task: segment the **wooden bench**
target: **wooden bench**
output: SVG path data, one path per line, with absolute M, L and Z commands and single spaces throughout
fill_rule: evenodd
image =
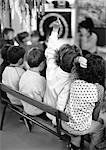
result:
M 4 84 L 0 83 L 0 89 L 5 92 L 10 94 L 36 107 L 37 107 L 45 112 L 47 112 L 56 117 L 56 121 L 57 125 L 55 129 L 50 123 L 49 123 L 45 121 L 41 121 L 43 120 L 41 118 L 28 116 L 24 113 L 23 114 L 23 109 L 16 105 L 12 104 L 9 100 L 5 99 L 2 96 L 1 99 L 4 103 L 3 106 L 4 107 L 3 109 L 1 121 L 0 128 L 1 131 L 3 129 L 3 125 L 6 112 L 6 109 L 7 107 L 18 114 L 32 122 L 37 125 L 53 134 L 57 136 L 61 139 L 62 139 L 61 132 L 62 132 L 69 136 L 70 138 L 70 134 L 67 131 L 63 130 L 61 126 L 61 122 L 62 120 L 67 122 L 68 120 L 68 118 L 66 114 L 54 108 L 50 107 L 51 106 L 44 104 L 46 103 L 39 102 L 30 98 L 27 96 L 26 96 L 19 92 L 14 90 L 9 87 L 5 86 Z M 84 136 L 81 136 L 82 140 L 81 145 L 81 147 L 83 147 L 84 141 Z M 69 147 L 70 141 L 66 141 L 68 142 L 67 146 L 69 150 L 70 149 L 70 145 Z

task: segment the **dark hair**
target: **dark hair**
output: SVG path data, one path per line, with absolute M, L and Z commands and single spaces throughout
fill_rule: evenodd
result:
M 83 57 L 84 57 L 89 54 L 90 54 L 92 53 L 86 50 L 82 50 L 82 53 Z
M 10 45 L 14 45 L 14 40 L 12 39 L 10 40 L 6 40 L 6 43 Z
M 4 28 L 3 33 L 3 38 L 5 34 L 6 35 L 10 32 L 14 32 L 14 29 L 10 28 Z
M 86 16 L 86 20 L 85 20 L 80 23 L 79 24 L 78 29 L 83 28 L 87 29 L 90 33 L 91 34 L 94 28 L 94 24 L 91 18 L 87 17 Z
M 36 30 L 31 33 L 31 37 L 39 37 L 40 39 L 40 35 L 38 31 Z
M 29 36 L 29 33 L 25 31 L 26 32 L 24 32 L 17 34 L 16 39 L 17 37 L 18 42 L 19 42 L 23 43 L 23 39 Z
M 24 48 L 23 48 L 19 46 L 11 46 L 8 50 L 7 54 L 9 62 L 13 64 L 16 64 L 19 60 L 19 59 L 24 57 L 25 52 Z
M 94 28 L 94 24 L 92 19 L 90 17 L 86 17 L 85 20 L 92 28 Z
M 31 52 L 30 50 L 27 57 L 28 65 L 31 67 L 38 67 L 43 60 L 44 62 L 45 58 L 44 51 L 40 49 L 42 48 L 39 47 L 35 47 L 31 49 Z
M 61 46 L 59 51 L 56 51 L 56 57 L 55 55 L 56 63 L 59 67 L 60 66 L 61 69 L 66 72 L 70 73 L 73 66 L 74 59 L 78 56 L 82 55 L 81 54 L 81 50 L 75 45 L 72 45 L 72 46 L 68 44 L 63 44 L 65 45 Z
M 2 47 L 1 52 L 1 57 L 5 60 L 7 60 L 7 52 L 9 48 L 11 45 L 7 44 L 6 45 Z
M 79 75 L 79 79 L 81 80 L 85 80 L 86 82 L 93 83 L 99 83 L 99 84 L 104 86 L 105 72 L 105 64 L 104 59 L 100 56 L 92 54 L 89 54 L 84 57 L 87 59 L 87 68 L 83 68 L 79 66 L 81 65 L 77 64 L 76 66 L 78 75 Z

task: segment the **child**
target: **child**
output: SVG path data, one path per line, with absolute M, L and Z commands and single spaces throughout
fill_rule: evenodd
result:
M 5 28 L 3 31 L 3 36 L 5 40 L 12 40 L 14 37 L 14 29 L 10 28 Z
M 11 45 L 8 44 L 4 46 L 1 50 L 1 56 L 3 60 L 2 64 L 0 66 L 0 82 L 2 82 L 2 74 L 5 68 L 10 64 L 7 57 L 7 52 L 9 48 Z M 5 92 L 1 90 L 0 93 L 1 91 L 1 95 L 2 97 L 7 99 L 7 96 Z
M 17 42 L 20 46 L 25 47 L 27 45 L 29 45 L 30 37 L 29 33 L 27 32 L 21 32 L 20 34 L 19 32 L 15 38 Z
M 45 95 L 44 100 L 47 104 L 55 108 L 56 108 L 57 102 L 60 98 L 62 100 L 61 104 L 64 108 L 67 100 L 68 100 L 69 90 L 69 86 L 73 81 L 73 80 L 77 78 L 77 75 L 73 66 L 74 61 L 78 61 L 83 63 L 81 64 L 86 66 L 86 61 L 83 57 L 79 57 L 77 56 L 81 56 L 81 50 L 75 46 L 70 46 L 72 45 L 66 44 L 62 45 L 58 51 L 57 48 L 57 43 L 58 31 L 60 26 L 59 21 L 53 23 L 53 30 L 48 42 L 48 47 L 45 52 L 45 54 L 47 61 L 47 67 L 46 72 L 47 84 L 46 91 Z M 54 117 L 49 114 L 46 115 L 52 120 L 54 119 L 55 121 Z
M 10 65 L 6 67 L 2 75 L 2 83 L 14 89 L 15 90 L 19 90 L 19 81 L 21 76 L 24 72 L 24 70 L 19 66 L 21 66 L 23 62 L 23 58 L 25 53 L 25 51 L 22 47 L 16 46 L 11 46 L 8 50 L 7 55 Z M 8 98 L 10 99 L 11 103 L 18 105 L 22 105 L 20 100 L 7 93 Z
M 16 37 L 15 38 L 16 42 L 15 40 L 15 45 L 19 44 L 17 45 L 19 45 L 25 49 L 24 62 L 22 67 L 26 70 L 30 68 L 29 67 L 26 61 L 27 54 L 30 49 L 32 46 L 31 47 L 30 34 L 29 33 L 25 31 L 25 32 L 18 33 Z
M 31 34 L 31 40 L 32 44 L 37 44 L 38 43 L 40 39 L 40 35 L 38 31 L 36 30 L 37 31 L 33 31 Z
M 84 68 L 77 64 L 76 67 L 77 67 L 77 71 L 79 78 L 71 84 L 70 91 L 70 97 L 67 104 L 66 103 L 66 108 L 64 107 L 66 113 L 69 117 L 69 122 L 64 122 L 62 123 L 62 127 L 70 133 L 74 135 L 81 135 L 88 134 L 88 132 L 91 136 L 90 150 L 94 150 L 95 149 L 95 145 L 99 143 L 102 140 L 103 136 L 103 126 L 100 122 L 92 120 L 92 116 L 95 105 L 99 100 L 100 103 L 103 99 L 104 89 L 102 85 L 103 84 L 104 76 L 105 72 L 104 61 L 102 57 L 90 54 L 88 54 L 87 56 L 86 54 L 87 64 L 87 68 Z M 76 150 L 80 150 L 80 136 L 71 136 L 71 144 L 72 148 Z M 61 106 L 61 101 L 58 101 L 57 105 L 57 109 L 58 109 L 61 111 L 63 111 L 60 106 Z
M 14 30 L 11 28 L 4 28 L 3 33 L 3 38 L 0 43 L 0 48 L 1 48 L 7 44 L 14 45 L 14 39 L 13 41 L 14 35 Z
M 45 94 L 46 83 L 45 78 L 40 75 L 40 71 L 42 71 L 44 67 L 45 62 L 45 58 L 44 53 L 39 47 L 35 47 L 33 48 L 28 52 L 27 61 L 29 66 L 30 66 L 29 70 L 26 71 L 22 76 L 19 83 L 19 88 L 20 92 L 21 92 L 26 95 L 32 98 L 41 102 L 43 102 L 44 92 Z M 34 116 L 38 115 L 42 113 L 42 110 L 39 109 L 23 101 L 22 102 L 24 109 L 25 113 L 27 113 L 29 115 Z
M 38 46 L 40 46 L 43 51 L 44 49 L 44 45 L 45 47 L 44 42 L 43 43 L 40 39 L 40 33 L 36 30 L 32 32 L 31 35 L 31 39 L 32 45 L 33 47 Z
M 5 68 L 5 67 L 9 65 L 9 62 L 7 56 L 7 52 L 9 48 L 11 45 L 8 44 L 4 46 L 1 50 L 1 57 L 3 60 L 2 64 L 0 66 L 0 83 L 2 80 L 2 74 Z

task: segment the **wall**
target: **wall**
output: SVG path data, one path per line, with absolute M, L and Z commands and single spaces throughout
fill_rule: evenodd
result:
M 97 34 L 98 38 L 97 45 L 100 46 L 106 46 L 106 28 L 100 27 L 95 27 L 94 32 Z

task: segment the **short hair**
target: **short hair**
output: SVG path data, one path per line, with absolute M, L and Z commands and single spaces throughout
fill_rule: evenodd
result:
M 6 45 L 2 47 L 1 52 L 1 57 L 5 60 L 9 59 L 7 57 L 7 52 L 9 48 L 11 45 L 10 44 L 6 44 Z
M 79 66 L 81 65 L 77 64 L 76 67 L 76 68 L 79 78 L 79 79 L 84 80 L 89 83 L 99 83 L 99 84 L 104 86 L 105 72 L 105 64 L 104 59 L 100 56 L 92 54 L 89 54 L 84 57 L 87 59 L 87 68 L 83 68 Z
M 80 23 L 79 24 L 78 29 L 83 28 L 87 29 L 88 31 L 89 29 L 90 34 L 91 34 L 94 28 L 94 24 L 91 18 L 87 17 L 85 17 L 87 18 Z
M 40 35 L 38 31 L 36 30 L 31 33 L 31 37 L 39 37 L 40 39 Z
M 23 48 L 19 46 L 12 46 L 8 49 L 7 56 L 10 63 L 15 64 L 19 61 L 19 59 L 24 57 L 25 52 L 24 48 Z
M 42 48 L 39 47 L 36 47 L 32 48 L 29 52 L 27 56 L 27 60 L 28 64 L 31 68 L 36 67 L 38 67 L 43 60 L 44 62 L 45 58 L 44 51 L 40 49 Z
M 65 45 L 62 45 L 59 50 L 60 51 L 56 51 L 55 60 L 56 60 L 56 64 L 59 66 L 60 66 L 61 69 L 66 72 L 70 73 L 73 66 L 74 60 L 76 57 L 81 55 L 82 53 L 81 49 L 80 49 L 75 45 L 63 44 Z
M 23 43 L 23 39 L 29 36 L 29 33 L 25 31 L 25 32 L 18 33 L 17 36 L 17 40 L 22 43 Z
M 8 34 L 10 32 L 14 32 L 14 29 L 10 28 L 4 28 L 3 32 L 3 36 Z

